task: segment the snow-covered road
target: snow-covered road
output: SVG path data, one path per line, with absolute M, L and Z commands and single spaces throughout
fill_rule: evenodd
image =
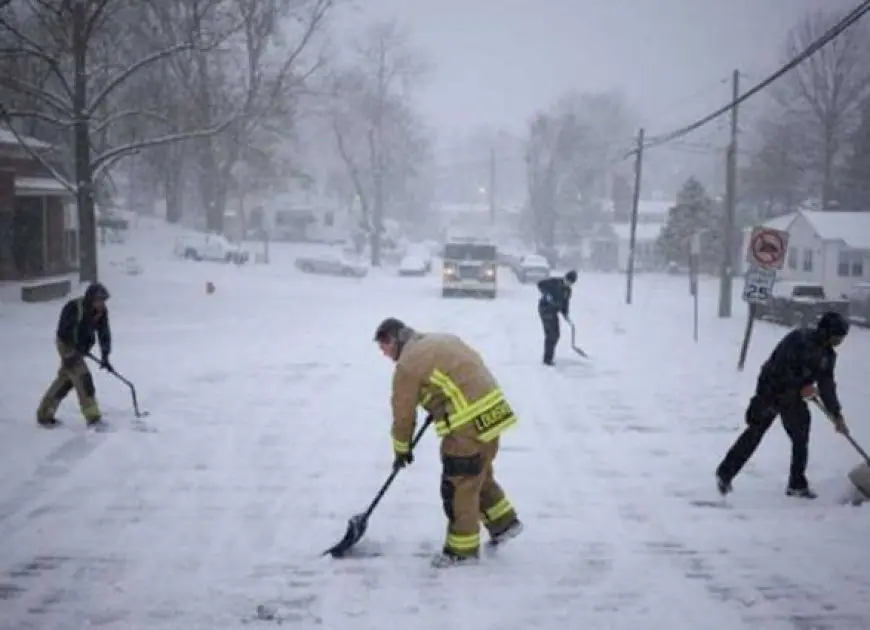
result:
M 240 268 L 172 261 L 152 252 L 141 277 L 128 277 L 106 264 L 116 344 L 115 366 L 135 382 L 156 434 L 131 432 L 128 391 L 104 373 L 97 376 L 101 403 L 116 433 L 85 434 L 72 399 L 61 409 L 68 426 L 52 432 L 36 429 L 33 409 L 56 368 L 51 342 L 59 305 L 4 304 L 0 319 L 4 366 L 0 421 L 0 624 L 1 630 L 181 630 L 268 627 L 274 622 L 253 619 L 258 603 L 274 605 L 290 627 L 336 629 L 551 629 L 862 630 L 870 629 L 870 509 L 834 506 L 856 455 L 819 417 L 814 426 L 810 476 L 824 496 L 812 504 L 783 497 L 789 449 L 782 429 L 774 428 L 735 486 L 731 510 L 696 507 L 692 500 L 714 498 L 712 470 L 741 427 L 743 409 L 761 361 L 785 329 L 759 324 L 745 373 L 734 370 L 743 321 L 716 319 L 714 285 L 704 283 L 700 343 L 691 341 L 691 304 L 683 278 L 639 276 L 633 307 L 624 306 L 621 277 L 582 274 L 573 304 L 580 342 L 594 358 L 585 364 L 562 343 L 555 370 L 539 365 L 541 334 L 535 311 L 535 289 L 508 280 L 496 302 L 441 299 L 436 278 L 408 279 L 377 273 L 363 280 L 301 276 L 278 246 L 271 266 Z M 390 469 L 388 398 L 391 367 L 371 341 L 375 325 L 391 314 L 423 330 L 455 330 L 483 352 L 521 416 L 521 425 L 505 437 L 496 469 L 527 526 L 524 535 L 476 567 L 443 572 L 430 568 L 424 555 L 437 551 L 443 536 L 436 440 L 426 437 L 414 465 L 402 474 L 373 518 L 361 547 L 383 555 L 339 561 L 318 557 L 343 534 L 348 516 L 363 509 Z M 839 370 L 843 402 L 858 441 L 870 442 L 870 395 L 862 369 L 870 356 L 870 332 L 856 329 L 842 348 Z M 203 287 L 208 278 L 217 284 L 217 293 L 206 297 Z

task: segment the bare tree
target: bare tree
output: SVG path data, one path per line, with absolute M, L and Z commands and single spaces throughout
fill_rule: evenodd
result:
M 801 117 L 808 132 L 814 140 L 812 153 L 817 179 L 814 185 L 823 208 L 827 208 L 835 196 L 837 167 L 845 145 L 844 141 L 856 123 L 861 103 L 870 93 L 870 32 L 863 22 L 858 22 L 840 35 L 791 72 L 774 93 L 783 109 Z M 791 32 L 787 40 L 786 51 L 789 58 L 797 56 L 838 22 L 843 16 L 831 13 L 815 12 L 807 15 Z
M 740 174 L 741 202 L 755 208 L 757 218 L 766 219 L 789 213 L 797 209 L 810 193 L 805 184 L 807 170 L 813 166 L 804 158 L 808 153 L 807 140 L 802 120 L 780 115 L 761 118 L 756 126 L 754 139 L 759 146 L 750 153 L 747 165 Z
M 530 125 L 526 156 L 529 191 L 528 210 L 532 215 L 539 244 L 547 248 L 553 248 L 559 219 L 573 214 L 578 227 L 591 226 L 599 217 L 603 209 L 599 202 L 610 195 L 608 174 L 614 159 L 625 151 L 626 141 L 630 139 L 633 116 L 620 93 L 606 93 L 570 94 L 562 97 L 547 111 L 538 113 Z
M 220 0 L 221 10 L 240 25 L 239 30 L 213 55 L 194 52 L 171 59 L 172 71 L 183 86 L 176 98 L 182 99 L 181 105 L 200 126 L 209 126 L 232 111 L 238 114 L 223 134 L 203 138 L 189 149 L 192 160 L 197 195 L 206 215 L 206 226 L 210 231 L 223 232 L 224 217 L 230 195 L 241 195 L 256 183 L 248 175 L 258 170 L 243 166 L 246 161 L 262 167 L 272 147 L 292 137 L 296 108 L 310 78 L 323 67 L 323 58 L 317 46 L 318 38 L 337 0 Z M 207 27 L 183 6 L 165 8 L 161 14 L 161 27 L 181 31 L 183 37 L 198 41 L 207 35 Z M 174 174 L 164 170 L 164 179 L 169 189 Z M 174 156 L 173 164 L 183 157 Z M 151 0 L 157 7 L 161 0 Z
M 409 104 L 409 97 L 414 87 L 425 77 L 430 65 L 424 56 L 412 46 L 408 31 L 394 21 L 375 23 L 365 30 L 360 41 L 355 47 L 351 65 L 334 73 L 331 82 L 330 120 L 337 150 L 361 207 L 364 229 L 369 235 L 372 265 L 380 266 L 385 216 L 398 191 L 420 173 L 418 165 L 430 156 L 425 135 L 420 132 L 421 126 Z
M 149 51 L 138 50 L 132 59 L 108 55 L 101 46 L 128 32 L 131 21 L 141 18 L 144 5 L 128 0 L 42 0 L 35 2 L 18 1 L 7 4 L 0 15 L 0 29 L 9 43 L 2 51 L 3 58 L 26 58 L 34 66 L 41 69 L 45 80 L 41 83 L 31 82 L 31 75 L 3 74 L 0 85 L 5 91 L 27 96 L 32 109 L 4 108 L 1 116 L 13 126 L 20 119 L 38 119 L 62 131 L 72 131 L 74 181 L 70 182 L 52 169 L 53 174 L 76 194 L 80 234 L 80 276 L 82 281 L 94 281 L 98 276 L 95 209 L 95 182 L 121 158 L 146 148 L 211 135 L 220 131 L 228 122 L 208 128 L 164 134 L 114 146 L 108 146 L 112 126 L 140 115 L 139 111 L 117 111 L 112 100 L 142 72 L 163 60 L 202 45 L 180 40 L 152 41 Z M 207 12 L 211 5 L 205 4 L 202 9 Z M 94 150 L 95 138 L 100 146 Z

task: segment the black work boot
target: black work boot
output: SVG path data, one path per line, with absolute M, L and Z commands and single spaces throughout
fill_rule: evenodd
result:
M 818 495 L 810 488 L 808 486 L 804 487 L 791 487 L 787 488 L 786 492 L 786 496 L 806 499 L 816 499 Z

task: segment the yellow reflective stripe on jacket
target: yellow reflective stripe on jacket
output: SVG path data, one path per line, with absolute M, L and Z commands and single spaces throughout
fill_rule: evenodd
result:
M 423 406 L 423 407 L 427 407 L 428 405 L 431 401 L 433 397 L 432 393 L 430 392 L 425 392 L 420 399 L 419 404 Z
M 508 428 L 516 424 L 518 420 L 516 416 L 512 414 L 510 417 L 492 428 L 478 435 L 478 440 L 485 443 L 492 441 Z
M 449 377 L 439 370 L 434 370 L 429 381 L 441 391 L 450 403 L 452 413 L 447 417 L 439 420 L 435 423 L 436 435 L 442 437 L 472 421 L 479 416 L 505 401 L 504 395 L 500 388 L 495 389 L 473 403 L 469 404 L 463 393 Z M 508 426 L 516 422 L 516 418 L 512 416 L 490 429 L 483 432 L 480 439 L 484 441 L 489 441 L 499 434 Z
M 393 440 L 393 448 L 395 453 L 400 454 L 405 454 L 409 453 L 411 449 L 409 443 L 394 439 Z

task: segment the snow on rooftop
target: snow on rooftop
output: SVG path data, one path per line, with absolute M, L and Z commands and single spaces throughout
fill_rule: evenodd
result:
M 19 146 L 21 143 L 11 131 L 7 128 L 0 128 L 0 145 L 6 145 Z M 51 145 L 42 141 L 26 136 L 21 135 L 21 139 L 31 148 L 42 148 L 46 149 L 51 147 Z
M 870 250 L 870 212 L 822 211 L 814 211 L 802 210 L 772 219 L 763 224 L 767 227 L 783 230 L 788 230 L 795 218 L 800 214 L 807 220 L 822 240 L 842 240 L 849 248 Z
M 636 242 L 653 241 L 657 240 L 664 226 L 663 224 L 655 223 L 639 223 L 636 227 Z M 618 239 L 623 240 L 630 240 L 630 223 L 613 223 L 611 226 Z

